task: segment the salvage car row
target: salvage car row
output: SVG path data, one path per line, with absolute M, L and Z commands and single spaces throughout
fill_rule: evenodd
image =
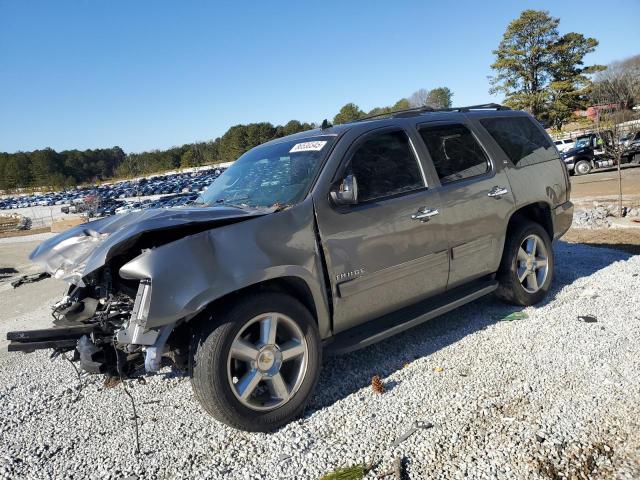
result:
M 0 200 L 0 210 L 14 209 L 28 207 L 43 206 L 68 205 L 67 212 L 88 211 L 89 207 L 80 206 L 98 200 L 99 205 L 105 204 L 110 205 L 116 204 L 115 200 L 133 197 L 175 194 L 196 194 L 205 188 L 224 171 L 224 167 L 189 173 L 180 173 L 154 176 L 137 180 L 129 180 L 115 183 L 89 187 L 79 187 L 63 191 L 8 197 Z M 123 205 L 119 204 L 115 208 Z

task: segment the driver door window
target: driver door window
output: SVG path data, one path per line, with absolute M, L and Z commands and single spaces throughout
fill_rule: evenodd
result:
M 355 176 L 358 186 L 358 203 L 377 200 L 421 189 L 425 186 L 418 162 L 414 154 L 407 134 L 403 131 L 391 131 L 372 135 L 365 140 L 352 155 L 347 172 Z

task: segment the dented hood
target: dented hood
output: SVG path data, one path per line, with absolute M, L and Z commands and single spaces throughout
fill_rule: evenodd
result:
M 31 260 L 42 265 L 46 271 L 56 278 L 78 285 L 82 285 L 82 278 L 104 265 L 115 253 L 123 251 L 132 246 L 143 233 L 153 231 L 164 230 L 198 224 L 212 228 L 219 224 L 240 221 L 270 213 L 270 210 L 253 210 L 222 206 L 202 207 L 167 209 L 151 209 L 108 217 L 76 226 L 41 243 L 29 256 Z

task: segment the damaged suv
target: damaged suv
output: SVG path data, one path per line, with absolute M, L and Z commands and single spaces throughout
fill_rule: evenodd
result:
M 10 351 L 29 351 L 43 348 L 72 353 L 84 371 L 125 378 L 158 371 L 166 363 L 188 370 L 196 398 L 211 415 L 232 427 L 252 431 L 270 431 L 300 414 L 317 384 L 323 352 L 343 353 L 372 344 L 492 292 L 516 305 L 532 305 L 542 300 L 550 289 L 554 265 L 552 242 L 569 228 L 572 218 L 568 174 L 551 139 L 530 115 L 493 104 L 444 110 L 415 109 L 332 127 L 325 123 L 322 128 L 271 141 L 246 152 L 199 197 L 195 206 L 176 209 L 154 209 L 101 219 L 71 229 L 42 243 L 31 255 L 31 259 L 42 264 L 51 275 L 70 284 L 67 294 L 53 308 L 54 328 L 8 333 Z

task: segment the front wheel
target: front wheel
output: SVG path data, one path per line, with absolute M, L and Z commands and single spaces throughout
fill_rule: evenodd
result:
M 498 276 L 499 286 L 496 292 L 497 296 L 509 303 L 524 306 L 528 306 L 538 303 L 547 295 L 552 282 L 554 262 L 551 238 L 540 224 L 528 221 L 522 221 L 515 224 L 506 239 L 502 262 Z
M 584 175 L 590 173 L 592 166 L 590 162 L 586 160 L 581 160 L 577 162 L 576 162 L 574 167 L 574 171 L 576 175 Z
M 318 380 L 321 362 L 321 345 L 316 324 L 308 310 L 294 298 L 278 293 L 259 293 L 240 301 L 218 316 L 206 320 L 192 345 L 191 377 L 194 394 L 206 411 L 219 421 L 238 429 L 264 432 L 273 430 L 287 423 L 300 414 L 310 397 Z

